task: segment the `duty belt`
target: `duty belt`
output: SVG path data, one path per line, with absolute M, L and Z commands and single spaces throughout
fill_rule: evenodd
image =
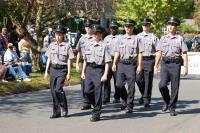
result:
M 87 63 L 87 65 L 93 68 L 104 68 L 104 65 L 100 65 L 95 63 Z
M 143 60 L 151 60 L 155 59 L 155 56 L 143 56 Z
M 55 69 L 62 69 L 67 68 L 67 65 L 54 64 L 51 64 L 51 67 Z
M 164 56 L 166 57 L 162 57 L 162 60 L 167 64 L 172 63 L 176 63 L 177 64 L 182 62 L 182 57 L 178 56 L 174 57 L 168 57 Z
M 137 62 L 136 58 L 131 58 L 133 59 L 124 59 L 120 60 L 120 63 L 128 65 L 131 64 L 135 64 L 133 65 L 137 64 Z

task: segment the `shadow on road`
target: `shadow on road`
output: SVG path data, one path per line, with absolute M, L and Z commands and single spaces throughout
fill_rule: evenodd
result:
M 51 111 L 52 105 L 52 99 L 49 90 L 42 90 L 44 91 L 26 93 L 5 97 L 1 97 L 0 100 L 0 113 L 25 114 L 32 110 L 47 110 Z M 135 101 L 135 105 L 134 112 L 130 114 L 121 114 L 113 115 L 108 113 L 116 113 L 121 111 L 120 108 L 120 104 L 110 104 L 103 106 L 102 113 L 102 119 L 104 120 L 117 119 L 135 118 L 148 117 L 153 117 L 161 113 L 161 109 L 163 105 L 163 101 L 162 98 L 152 98 L 152 103 L 150 108 L 144 108 L 144 107 L 137 104 L 138 100 L 137 98 Z M 195 105 L 199 106 L 199 100 L 180 100 L 179 99 L 177 108 L 179 109 L 179 114 L 199 114 L 200 112 L 200 108 L 191 109 L 190 107 L 191 105 Z M 82 101 L 81 94 L 80 90 L 67 89 L 66 94 L 67 94 L 67 98 L 69 105 L 69 112 L 70 110 L 71 109 L 79 109 L 81 105 Z M 83 116 L 91 114 L 91 110 L 85 111 L 83 111 L 79 110 L 81 111 L 77 113 L 73 113 L 69 116 L 76 117 Z M 46 109 L 49 108 L 51 109 Z

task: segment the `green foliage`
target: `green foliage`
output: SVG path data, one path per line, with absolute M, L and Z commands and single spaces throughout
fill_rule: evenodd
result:
M 173 16 L 174 16 L 178 17 L 182 19 L 191 16 L 191 13 L 194 9 L 194 1 L 192 0 L 124 0 L 120 2 L 117 2 L 115 6 L 116 8 L 116 14 L 115 14 L 117 18 L 126 19 L 124 18 L 129 18 L 133 19 L 137 22 L 137 26 L 140 26 L 140 20 L 145 17 L 148 17 L 152 19 L 153 21 L 152 27 L 155 32 L 160 33 L 161 31 L 161 27 L 165 25 L 166 21 L 166 17 Z
M 191 25 L 181 24 L 179 28 L 179 29 L 180 34 L 189 33 L 193 33 L 197 31 L 192 27 L 190 26 Z

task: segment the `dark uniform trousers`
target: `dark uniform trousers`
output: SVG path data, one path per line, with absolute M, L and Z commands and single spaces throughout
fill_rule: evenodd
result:
M 148 59 L 144 58 L 143 61 L 142 67 L 142 71 L 141 73 L 136 75 L 136 82 L 139 88 L 139 90 L 145 103 L 149 103 L 151 100 L 152 89 L 153 81 L 153 77 L 154 69 L 155 59 L 151 58 Z
M 83 79 L 81 79 L 81 89 L 83 100 L 83 106 L 90 106 L 90 101 L 88 101 L 87 97 L 86 99 L 85 88 L 85 80 Z
M 66 77 L 67 73 L 67 69 L 66 68 L 68 67 L 61 69 L 56 69 L 51 67 L 50 70 L 50 86 L 51 92 L 53 99 L 53 114 L 56 115 L 60 115 L 61 113 L 61 109 L 60 107 L 64 108 L 66 112 L 67 111 L 68 111 L 67 99 L 66 98 L 65 93 L 63 89 L 64 84 Z
M 178 94 L 180 81 L 180 73 L 181 67 L 180 63 L 166 63 L 163 61 L 161 61 L 161 65 L 160 78 L 159 88 L 162 96 L 166 104 L 168 104 L 169 108 L 176 108 L 176 103 L 178 98 Z M 167 86 L 169 83 L 170 81 L 171 83 L 171 96 L 170 98 L 169 90 Z
M 116 80 L 117 72 L 113 72 L 112 69 L 112 67 L 110 66 L 108 75 L 108 79 L 104 84 L 104 94 L 103 101 L 110 101 L 111 89 L 111 80 L 113 76 L 114 84 L 115 91 L 114 94 L 114 99 L 120 100 L 120 90 L 116 85 Z M 125 86 L 122 88 L 124 88 L 123 91 L 126 91 Z M 124 92 L 126 93 L 128 92 Z
M 134 103 L 133 105 L 135 91 L 135 87 L 136 73 L 136 65 L 135 63 L 129 64 L 125 64 L 119 63 L 118 65 L 117 74 L 117 78 L 116 85 L 119 89 L 120 87 L 120 96 L 122 99 L 127 105 L 127 106 L 132 107 L 133 107 Z M 127 95 L 124 85 L 125 87 L 126 82 L 127 80 L 128 88 L 128 93 Z
M 101 77 L 103 76 L 104 70 L 104 66 L 100 67 L 95 67 L 87 66 L 86 70 L 85 79 L 85 92 L 84 92 L 88 101 L 90 101 L 90 105 L 91 103 L 94 107 L 93 111 L 92 109 L 92 114 L 93 116 L 97 116 L 101 114 L 102 98 L 102 85 L 103 85 L 101 81 Z

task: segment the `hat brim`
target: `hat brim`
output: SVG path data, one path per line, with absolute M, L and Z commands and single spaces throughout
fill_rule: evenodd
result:
M 55 30 L 55 33 L 60 33 L 65 34 L 66 32 L 65 31 L 61 31 Z
M 134 24 L 132 23 L 125 23 L 124 25 L 125 27 L 134 26 Z
M 180 24 L 180 23 L 173 21 L 168 21 L 169 26 L 171 24 L 175 24 L 177 26 L 181 25 Z

